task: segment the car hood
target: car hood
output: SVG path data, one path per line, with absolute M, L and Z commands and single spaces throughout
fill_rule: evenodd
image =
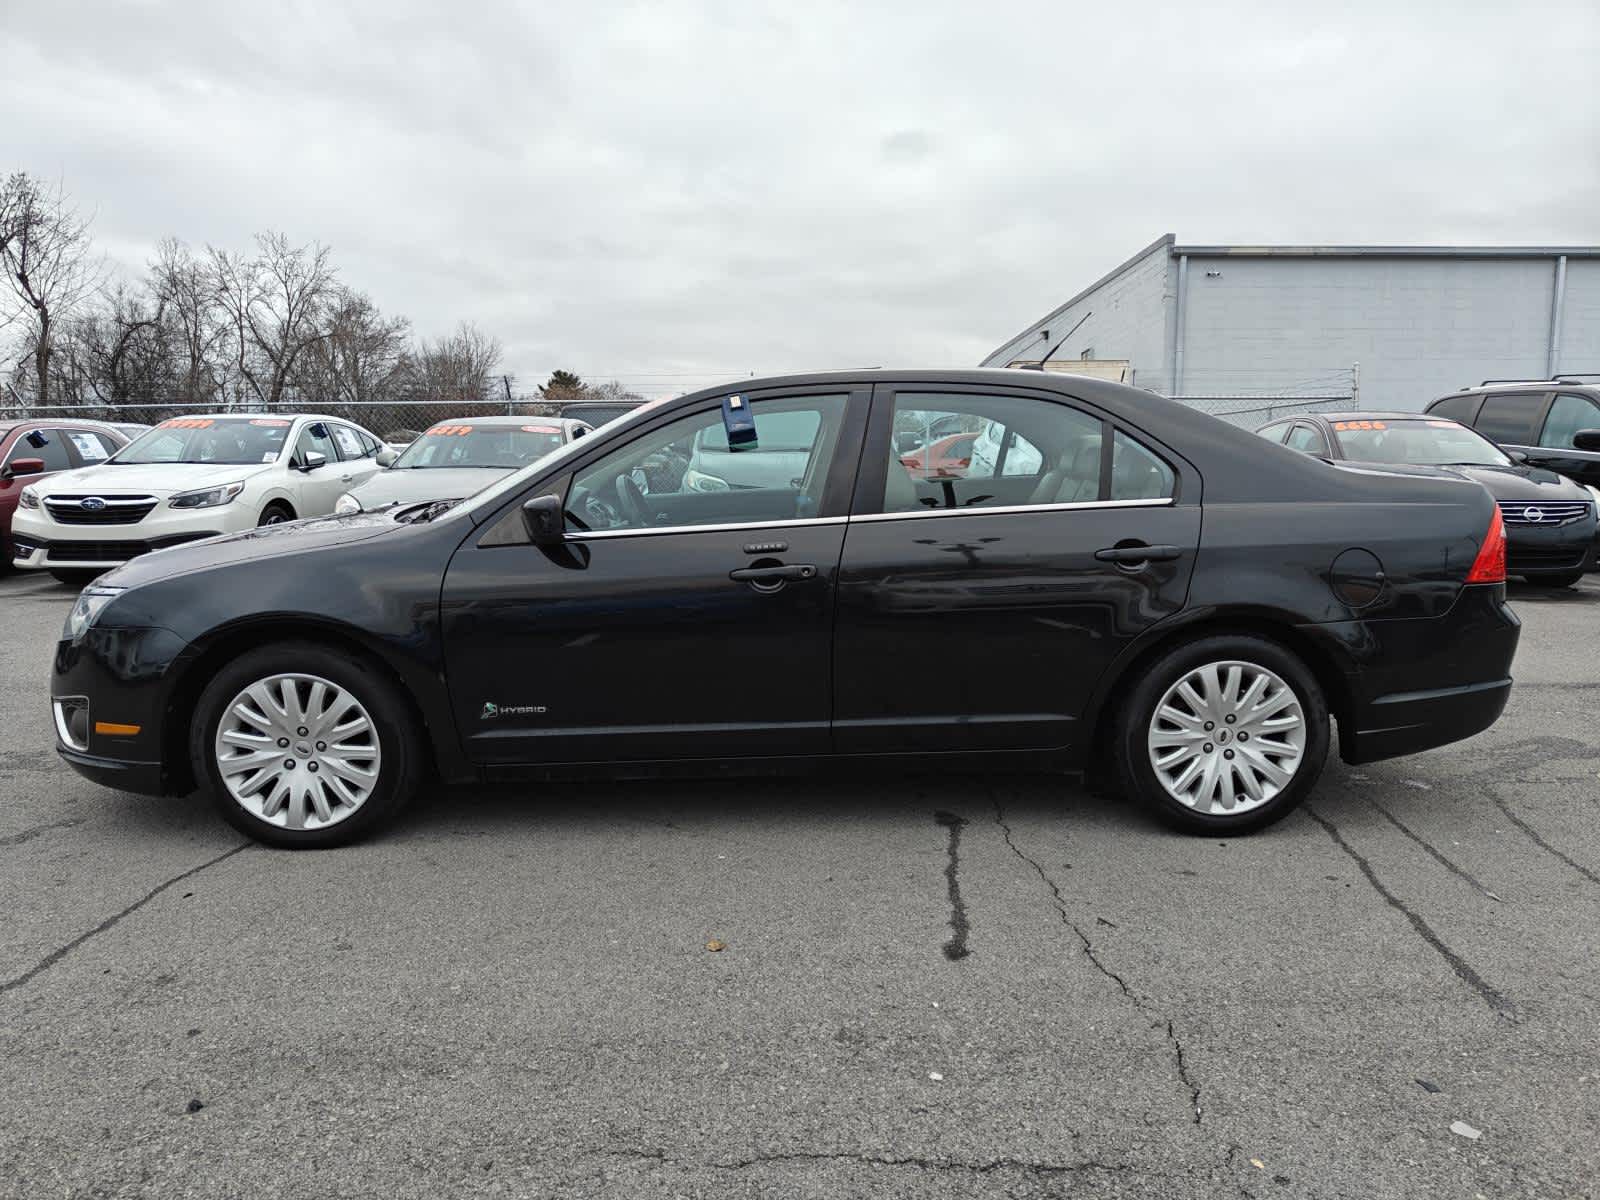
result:
M 517 468 L 452 468 L 388 469 L 374 474 L 350 491 L 366 511 L 396 503 L 410 504 L 433 500 L 465 498 L 505 477 Z
M 164 497 L 177 493 L 214 487 L 250 478 L 268 469 L 271 464 L 166 464 L 131 465 L 103 464 L 53 474 L 34 490 L 41 495 L 78 494 L 120 495 L 133 493 Z
M 1335 465 L 1359 470 L 1404 475 L 1464 478 L 1483 485 L 1498 501 L 1580 501 L 1594 498 L 1586 488 L 1563 476 L 1545 469 L 1523 465 L 1495 466 L 1462 465 L 1432 466 L 1364 462 L 1355 460 L 1342 460 Z
M 269 525 L 142 554 L 100 578 L 98 583 L 116 587 L 133 587 L 171 577 L 251 559 L 337 547 L 410 527 L 395 521 L 391 512 L 313 519 Z

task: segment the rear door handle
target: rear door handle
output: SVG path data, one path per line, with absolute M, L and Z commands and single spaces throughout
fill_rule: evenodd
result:
M 731 580 L 750 583 L 758 587 L 780 585 L 785 581 L 810 579 L 816 575 L 816 566 L 808 564 L 740 568 L 731 571 L 729 576 Z
M 1181 547 L 1170 545 L 1134 545 L 1103 548 L 1095 552 L 1094 557 L 1100 561 L 1124 564 L 1132 564 L 1150 561 L 1169 561 L 1179 558 L 1182 553 Z

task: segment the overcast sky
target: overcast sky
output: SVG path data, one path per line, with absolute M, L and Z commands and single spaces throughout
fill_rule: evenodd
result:
M 865 3 L 486 4 L 67 3 L 0 2 L 0 167 L 59 177 L 96 219 L 97 240 L 113 260 L 136 268 L 163 235 L 239 248 L 264 227 L 333 246 L 342 279 L 434 335 L 467 318 L 503 340 L 507 367 L 529 385 L 559 366 L 657 394 L 748 372 L 885 364 L 966 365 L 1165 231 L 1186 242 L 1597 243 L 1600 232 L 1600 4 L 1394 0 L 1340 5 L 1255 4 Z

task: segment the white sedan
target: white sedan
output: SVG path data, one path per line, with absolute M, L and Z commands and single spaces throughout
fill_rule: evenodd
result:
M 147 551 L 248 528 L 332 513 L 339 497 L 393 460 L 393 453 L 367 430 L 332 417 L 220 414 L 169 419 L 98 465 L 56 474 L 23 489 L 13 521 L 14 564 L 19 568 L 48 570 L 64 581 L 79 582 Z

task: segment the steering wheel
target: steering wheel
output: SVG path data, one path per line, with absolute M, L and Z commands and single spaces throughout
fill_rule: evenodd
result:
M 593 492 L 586 492 L 579 506 L 589 519 L 589 528 L 608 529 L 620 527 L 623 523 L 622 516 L 615 507 Z
M 639 527 L 649 526 L 650 520 L 645 505 L 643 493 L 629 475 L 625 473 L 616 477 L 615 488 L 621 506 L 631 523 Z

